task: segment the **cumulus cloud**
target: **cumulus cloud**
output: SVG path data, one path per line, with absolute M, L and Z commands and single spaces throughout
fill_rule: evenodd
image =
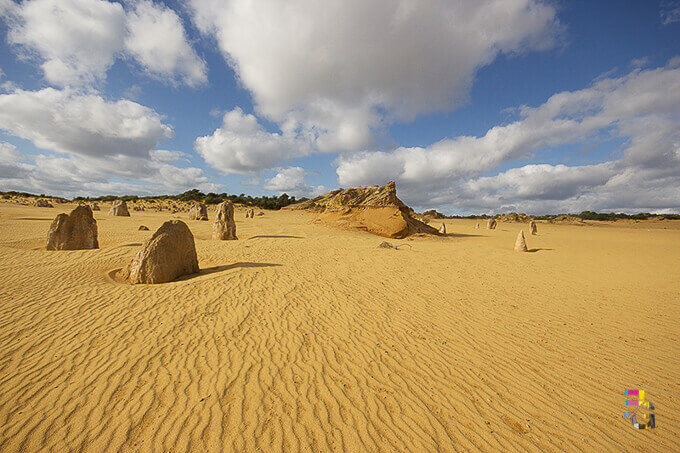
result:
M 115 54 L 122 50 L 125 27 L 125 14 L 121 4 L 95 0 L 33 0 L 23 2 L 12 10 L 13 15 L 8 18 L 10 27 L 8 37 L 9 42 L 23 47 L 24 51 L 42 60 L 41 66 L 48 81 L 59 86 L 90 84 L 103 77 L 108 69 L 113 63 Z
M 324 193 L 329 192 L 327 188 L 321 185 L 317 186 L 311 186 L 306 183 L 306 177 L 308 174 L 302 167 L 286 167 L 277 169 L 277 174 L 271 178 L 265 180 L 263 187 L 267 189 L 281 194 L 285 193 L 297 197 L 315 197 Z
M 39 91 L 30 91 L 16 90 L 8 94 L 0 94 L 0 128 L 14 135 L 31 141 L 38 148 L 88 156 L 117 155 L 143 156 L 156 147 L 159 140 L 173 136 L 173 129 L 162 122 L 162 117 L 151 109 L 131 101 L 123 100 L 109 102 L 97 95 L 87 95 L 79 94 L 68 89 L 60 90 L 46 88 Z
M 177 193 L 193 188 L 209 191 L 219 190 L 221 186 L 211 183 L 201 169 L 193 167 L 178 167 L 172 164 L 182 157 L 182 153 L 160 150 L 152 151 L 149 158 L 122 155 L 102 157 L 92 156 L 56 155 L 52 153 L 25 156 L 16 151 L 13 145 L 0 143 L 0 189 L 47 193 L 61 196 L 121 194 L 156 194 Z
M 680 22 L 680 1 L 670 1 L 666 0 L 661 2 L 660 7 L 660 15 L 661 21 L 663 25 L 668 25 L 674 23 Z
M 226 174 L 233 173 L 250 173 L 274 166 L 279 161 L 308 154 L 310 149 L 307 143 L 293 136 L 277 133 L 268 132 L 252 114 L 245 114 L 239 107 L 224 114 L 222 126 L 214 131 L 212 135 L 196 138 L 194 148 L 210 165 Z
M 451 110 L 465 101 L 475 73 L 479 68 L 492 62 L 499 53 L 511 54 L 552 47 L 562 28 L 551 5 L 538 0 L 489 1 L 465 0 L 454 2 L 414 2 L 410 0 L 350 0 L 339 2 L 320 2 L 313 0 L 265 0 L 254 2 L 246 0 L 190 0 L 194 21 L 202 32 L 214 36 L 227 60 L 234 68 L 244 86 L 252 93 L 258 113 L 277 123 L 286 134 L 299 134 L 311 142 L 316 149 L 326 151 L 362 149 L 372 144 L 376 134 L 392 121 L 409 121 L 420 113 Z
M 108 70 L 117 58 L 133 57 L 150 76 L 169 84 L 185 83 L 190 86 L 200 85 L 207 80 L 205 62 L 198 57 L 187 41 L 183 25 L 174 11 L 146 0 L 125 3 L 133 7 L 127 13 L 120 3 L 97 0 L 28 0 L 18 4 L 9 4 L 4 0 L 3 17 L 9 26 L 8 39 L 24 58 L 38 61 L 48 82 L 57 86 L 91 86 L 105 79 Z
M 205 62 L 199 58 L 188 42 L 184 28 L 178 15 L 171 9 L 148 0 L 137 2 L 133 10 L 128 14 L 127 21 L 128 34 L 125 39 L 125 46 L 129 53 L 134 56 L 150 76 L 163 81 L 169 81 L 176 85 L 183 83 L 189 86 L 194 87 L 207 82 L 207 68 Z
M 680 66 L 676 58 L 663 68 L 643 70 L 636 69 L 623 77 L 599 79 L 590 87 L 582 90 L 555 94 L 543 104 L 535 108 L 524 106 L 519 107 L 521 119 L 508 125 L 492 127 L 482 138 L 465 136 L 444 140 L 426 147 L 407 148 L 401 147 L 391 152 L 366 152 L 340 156 L 336 161 L 340 185 L 358 185 L 384 182 L 393 178 L 401 183 L 402 194 L 409 202 L 421 206 L 435 204 L 469 210 L 523 210 L 537 212 L 583 209 L 635 209 L 680 208 L 677 196 L 680 192 Z M 595 139 L 607 141 L 611 139 L 626 140 L 622 158 L 594 165 L 576 166 L 530 165 L 505 171 L 495 176 L 482 176 L 486 172 L 495 171 L 502 163 L 535 157 L 542 151 L 558 145 L 573 144 Z

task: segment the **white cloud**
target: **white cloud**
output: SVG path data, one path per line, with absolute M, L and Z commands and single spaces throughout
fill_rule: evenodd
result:
M 674 23 L 680 22 L 680 1 L 662 1 L 660 7 L 660 15 L 661 21 L 663 25 L 668 25 Z
M 263 186 L 264 188 L 281 194 L 285 193 L 297 197 L 315 197 L 324 193 L 329 192 L 327 188 L 321 185 L 317 186 L 311 186 L 306 183 L 305 179 L 308 174 L 303 168 L 298 167 L 277 168 L 277 174 L 270 179 L 266 179 Z
M 113 63 L 115 55 L 122 50 L 125 27 L 125 12 L 120 4 L 97 0 L 32 0 L 23 2 L 14 9 L 15 14 L 10 20 L 9 43 L 22 46 L 27 51 L 36 54 L 42 61 L 41 65 L 47 81 L 58 86 L 91 84 L 104 78 L 106 72 Z
M 680 108 L 680 66 L 675 58 L 665 67 L 646 70 L 635 69 L 626 76 L 598 80 L 591 87 L 578 91 L 557 93 L 537 108 L 520 107 L 521 119 L 508 125 L 492 127 L 483 137 L 460 137 L 444 140 L 424 148 L 399 148 L 391 152 L 367 152 L 340 156 L 337 160 L 339 184 L 351 186 L 384 182 L 395 178 L 400 184 L 400 192 L 406 201 L 419 206 L 438 205 L 470 210 L 523 210 L 536 212 L 589 209 L 635 209 L 680 208 Z M 496 176 L 486 177 L 482 173 L 496 170 L 502 163 L 529 158 L 553 146 L 608 139 L 627 140 L 621 158 L 594 165 L 576 166 L 530 165 L 505 171 Z
M 137 2 L 133 10 L 129 12 L 127 20 L 128 34 L 124 41 L 127 51 L 136 58 L 149 75 L 157 79 L 179 85 L 180 82 L 192 87 L 207 83 L 207 68 L 205 63 L 195 52 L 188 43 L 186 33 L 179 17 L 171 8 L 155 4 L 148 0 L 142 0 Z
M 131 101 L 123 100 L 108 102 L 99 96 L 78 94 L 68 89 L 60 90 L 46 88 L 39 91 L 16 90 L 9 94 L 0 94 L 0 128 L 14 135 L 31 141 L 38 148 L 88 156 L 112 156 L 117 155 L 140 156 L 148 155 L 149 151 L 155 148 L 159 140 L 173 136 L 172 128 L 162 122 L 162 117 L 151 109 Z
M 278 161 L 286 159 L 305 155 L 309 153 L 309 146 L 299 139 L 283 134 L 269 132 L 257 121 L 256 117 L 250 114 L 245 114 L 239 107 L 226 113 L 223 118 L 223 124 L 212 135 L 196 138 L 194 145 L 195 150 L 211 165 L 226 174 L 233 173 L 250 173 L 271 167 Z
M 143 195 L 177 193 L 193 188 L 208 191 L 220 190 L 221 186 L 211 183 L 200 168 L 188 167 L 181 168 L 170 164 L 181 157 L 182 153 L 160 150 L 152 151 L 150 158 L 123 155 L 103 157 L 44 154 L 33 156 L 23 156 L 10 145 L 8 154 L 0 143 L 0 190 L 17 190 L 38 193 L 47 193 L 62 196 L 119 194 L 136 194 Z M 18 159 L 23 161 L 31 163 L 19 163 Z
M 468 0 L 453 2 L 414 2 L 410 0 L 348 0 L 340 2 L 321 2 L 314 0 L 263 0 L 255 2 L 246 0 L 190 0 L 194 21 L 204 33 L 214 35 L 228 62 L 235 68 L 240 80 L 253 96 L 258 112 L 279 125 L 286 135 L 302 135 L 320 151 L 355 150 L 371 145 L 376 134 L 392 121 L 409 121 L 420 113 L 451 110 L 465 101 L 475 73 L 479 68 L 492 62 L 499 53 L 510 54 L 551 47 L 562 28 L 551 5 L 537 0 L 499 0 L 483 2 Z
M 207 82 L 205 62 L 199 58 L 189 44 L 182 23 L 174 11 L 146 0 L 125 3 L 132 8 L 127 13 L 120 3 L 97 0 L 28 0 L 18 4 L 9 5 L 5 0 L 0 0 L 4 18 L 9 26 L 8 41 L 16 47 L 22 57 L 38 61 L 48 82 L 57 86 L 89 87 L 104 80 L 107 72 L 117 58 L 131 57 L 136 59 L 148 75 L 165 83 L 176 85 L 182 82 L 192 87 Z

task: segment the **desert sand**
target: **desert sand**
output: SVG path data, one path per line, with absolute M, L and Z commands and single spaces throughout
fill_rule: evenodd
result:
M 538 236 L 529 235 L 528 224 L 500 222 L 496 230 L 476 229 L 477 220 L 443 220 L 449 235 L 387 240 L 400 249 L 377 248 L 386 238 L 313 222 L 313 214 L 279 210 L 246 220 L 244 208 L 236 208 L 237 241 L 211 241 L 213 208 L 208 222 L 190 221 L 186 212 L 131 212 L 131 217 L 106 216 L 110 202 L 96 213 L 100 250 L 45 251 L 45 239 L 54 216 L 72 211 L 74 204 L 58 204 L 49 209 L 0 202 L 0 451 L 471 451 L 677 451 L 680 446 L 680 221 L 659 221 L 570 225 L 538 223 Z M 161 285 L 128 285 L 112 277 L 131 260 L 144 241 L 165 221 L 177 217 L 188 224 L 195 238 L 201 273 Z M 656 407 L 656 430 L 637 431 L 624 417 L 626 388 L 641 388 Z M 513 252 L 516 235 L 523 227 L 530 253 Z

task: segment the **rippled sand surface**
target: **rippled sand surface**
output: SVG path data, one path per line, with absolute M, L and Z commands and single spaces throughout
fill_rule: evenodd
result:
M 512 252 L 516 235 L 526 225 L 501 223 L 496 231 L 474 228 L 476 221 L 446 220 L 449 237 L 390 240 L 399 250 L 377 248 L 384 238 L 312 223 L 310 215 L 297 212 L 268 212 L 249 220 L 237 209 L 238 241 L 210 241 L 211 222 L 189 221 L 186 212 L 174 216 L 188 223 L 196 239 L 201 273 L 170 284 L 132 286 L 118 283 L 110 277 L 129 262 L 143 241 L 172 214 L 165 212 L 131 212 L 131 218 L 106 216 L 107 204 L 97 213 L 101 250 L 45 252 L 44 243 L 51 220 L 74 205 L 39 208 L 0 203 L 0 451 L 354 451 L 678 451 L 680 438 L 680 221 L 575 226 L 538 224 L 539 236 L 526 236 L 531 253 Z M 642 388 L 656 407 L 656 430 L 636 431 L 624 418 L 626 388 Z M 152 231 L 136 231 L 142 223 Z

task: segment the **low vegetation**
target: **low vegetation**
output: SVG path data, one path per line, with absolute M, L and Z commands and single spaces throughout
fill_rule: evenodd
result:
M 128 202 L 143 200 L 150 202 L 157 200 L 200 201 L 210 205 L 218 204 L 227 199 L 233 203 L 273 210 L 277 210 L 289 205 L 308 200 L 304 197 L 297 199 L 284 193 L 279 196 L 263 196 L 255 197 L 243 194 L 211 193 L 206 194 L 196 189 L 191 190 L 175 195 L 164 195 L 146 196 L 128 195 L 120 196 L 110 195 L 95 197 L 75 197 L 71 201 L 102 202 L 109 202 L 118 199 Z M 645 220 L 662 217 L 666 219 L 680 220 L 680 214 L 664 214 L 642 213 L 633 214 L 617 213 L 599 213 L 591 211 L 584 211 L 578 214 L 555 214 L 536 216 L 531 216 L 537 220 L 552 220 L 560 216 L 569 216 L 579 218 L 583 220 L 604 221 L 614 221 L 626 219 L 633 220 Z M 10 199 L 14 197 L 39 198 L 51 198 L 63 202 L 69 202 L 64 198 L 42 194 L 38 195 L 24 192 L 10 191 L 0 193 L 1 199 Z M 492 216 L 488 215 L 447 216 L 437 213 L 441 218 L 454 219 L 488 219 L 499 215 Z M 426 211 L 426 215 L 433 211 Z
M 206 194 L 197 189 L 193 189 L 177 195 L 168 195 L 146 196 L 142 197 L 134 195 L 118 196 L 109 195 L 98 197 L 75 197 L 72 201 L 98 201 L 103 202 L 112 201 L 116 199 L 127 201 L 145 200 L 151 202 L 159 199 L 163 200 L 194 201 L 199 201 L 211 205 L 218 204 L 226 200 L 228 200 L 235 204 L 239 204 L 257 207 L 264 209 L 277 210 L 294 203 L 307 200 L 304 198 L 297 199 L 293 196 L 289 196 L 285 193 L 279 196 L 265 196 L 255 197 L 243 194 L 236 195 L 224 193 L 219 194 L 211 192 Z

